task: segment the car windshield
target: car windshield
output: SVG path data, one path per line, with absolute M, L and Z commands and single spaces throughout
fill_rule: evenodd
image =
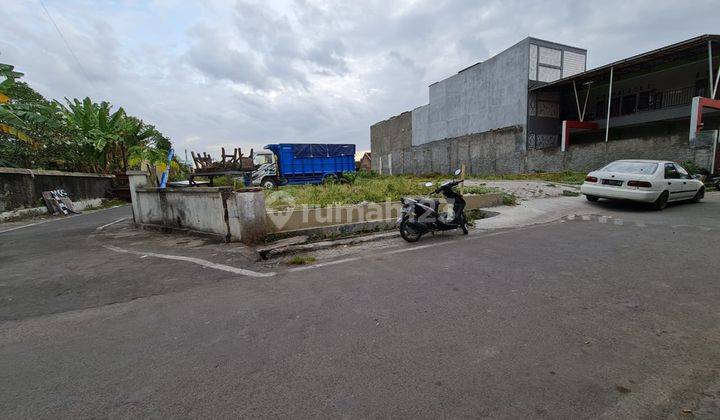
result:
M 654 174 L 658 167 L 658 163 L 646 162 L 620 161 L 615 162 L 611 163 L 602 169 L 602 171 L 611 172 L 633 174 Z

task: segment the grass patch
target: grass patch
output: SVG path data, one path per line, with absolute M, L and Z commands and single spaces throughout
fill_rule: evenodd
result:
M 503 205 L 512 206 L 517 205 L 518 201 L 517 197 L 513 194 L 507 193 L 503 193 L 502 199 Z
M 542 172 L 534 173 L 516 174 L 494 175 L 487 176 L 481 178 L 489 180 L 538 180 L 553 183 L 576 184 L 582 184 L 586 176 L 586 173 L 580 172 L 564 171 L 566 172 Z
M 381 203 L 387 201 L 398 201 L 405 196 L 424 196 L 433 191 L 434 187 L 424 187 L 425 182 L 431 181 L 436 184 L 445 180 L 452 179 L 452 176 L 431 176 L 425 177 L 401 176 L 357 175 L 352 183 L 332 183 L 320 185 L 296 185 L 279 187 L 279 191 L 284 194 L 277 194 L 277 190 L 265 190 L 267 207 L 276 210 L 281 210 L 289 207 L 306 205 L 316 207 L 324 207 L 336 205 L 349 205 L 367 202 Z M 482 189 L 475 193 L 485 193 L 490 189 Z M 469 193 L 467 187 L 465 193 Z
M 468 186 L 464 187 L 464 194 L 475 194 L 480 195 L 489 193 L 493 193 L 500 192 L 500 190 L 496 188 L 484 186 L 482 185 L 478 185 L 476 186 Z
M 485 216 L 483 212 L 481 210 L 477 209 L 472 209 L 468 210 L 465 210 L 465 214 L 467 222 L 469 226 L 474 226 L 476 220 L 483 219 Z
M 576 197 L 580 195 L 580 193 L 576 191 L 567 190 L 563 190 L 562 195 L 565 196 L 572 197 Z
M 295 255 L 290 259 L 289 259 L 287 263 L 291 265 L 304 265 L 312 263 L 316 261 L 316 257 L 310 256 Z

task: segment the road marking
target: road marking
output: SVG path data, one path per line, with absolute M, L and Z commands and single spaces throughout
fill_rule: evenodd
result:
M 77 214 L 75 215 L 68 215 L 61 219 L 49 219 L 29 224 L 16 227 L 0 231 L 0 234 L 17 230 L 25 228 L 43 224 L 54 221 L 63 220 L 64 220 L 78 216 Z
M 130 217 L 125 217 L 103 225 L 96 228 L 96 231 L 101 231 L 106 228 L 117 223 L 130 219 Z
M 115 252 L 139 255 L 141 258 L 146 257 L 151 257 L 190 262 L 205 267 L 242 275 L 253 277 L 268 277 L 275 276 L 276 272 L 268 272 L 264 273 L 216 263 L 202 259 L 184 256 L 163 254 L 130 250 L 125 249 L 110 245 L 103 245 L 103 247 Z
M 332 265 L 349 262 L 361 259 L 363 257 L 352 257 L 348 258 L 342 259 L 332 261 L 305 266 L 291 268 L 286 271 L 292 272 L 300 271 L 317 268 Z

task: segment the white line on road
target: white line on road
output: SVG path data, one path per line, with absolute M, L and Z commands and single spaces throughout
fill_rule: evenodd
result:
M 101 231 L 106 228 L 117 223 L 130 219 L 130 217 L 125 217 L 103 225 L 96 228 L 96 231 Z
M 69 215 L 61 219 L 49 219 L 29 224 L 16 227 L 0 231 L 0 234 L 17 230 L 25 228 L 43 224 L 54 221 L 59 220 L 66 220 L 73 217 L 77 217 L 79 215 Z
M 252 277 L 270 277 L 277 274 L 274 272 L 268 272 L 264 273 L 240 268 L 212 262 L 197 258 L 175 255 L 162 254 L 149 252 L 144 252 L 132 250 L 128 250 L 110 245 L 103 245 L 104 248 L 117 252 L 138 255 L 142 257 L 152 257 L 172 260 L 176 260 L 190 262 L 205 267 Z
M 348 258 L 342 259 L 332 261 L 305 266 L 297 267 L 292 268 L 288 269 L 289 272 L 300 271 L 317 268 L 325 266 L 338 264 L 342 263 L 349 262 L 361 259 L 363 257 L 352 257 Z

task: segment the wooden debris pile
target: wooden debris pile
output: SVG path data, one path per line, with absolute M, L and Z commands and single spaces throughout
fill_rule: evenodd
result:
M 214 161 L 212 157 L 206 153 L 201 154 L 199 153 L 191 152 L 192 157 L 196 167 L 196 172 L 201 173 L 235 171 L 254 171 L 253 157 L 254 153 L 252 148 L 249 156 L 243 156 L 240 148 L 235 148 L 232 154 L 226 154 L 224 147 L 221 150 L 221 161 Z

